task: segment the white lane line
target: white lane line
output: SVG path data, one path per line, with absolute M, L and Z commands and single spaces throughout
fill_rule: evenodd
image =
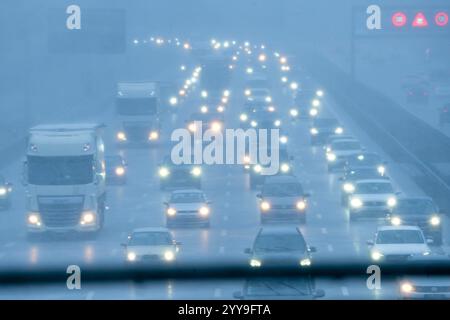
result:
M 214 293 L 214 297 L 216 298 L 220 298 L 222 296 L 222 292 L 221 288 L 215 288 Z
M 341 289 L 342 295 L 345 296 L 349 296 L 349 292 L 347 287 L 346 286 L 342 286 Z
M 329 245 L 328 243 L 327 248 L 329 252 L 333 252 L 334 250 L 333 246 L 330 244 Z
M 321 228 L 321 233 L 324 234 L 328 234 L 327 228 Z
M 221 232 L 221 236 L 224 237 L 226 237 L 228 235 L 228 231 L 226 230 L 222 230 Z
M 95 293 L 94 291 L 90 291 L 90 293 L 89 291 L 86 297 L 86 300 L 92 300 L 95 294 Z
M 220 254 L 224 254 L 225 252 L 225 247 L 224 246 L 220 246 L 219 248 L 219 252 Z

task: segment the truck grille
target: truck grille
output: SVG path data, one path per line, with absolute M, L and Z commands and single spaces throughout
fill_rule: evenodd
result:
M 39 207 L 39 211 L 41 215 L 42 220 L 45 226 L 53 228 L 64 227 L 72 227 L 76 226 L 79 222 L 81 214 L 83 207 L 83 197 L 39 197 L 38 202 Z
M 380 201 L 365 201 L 364 204 L 366 206 L 381 207 L 386 206 L 386 202 Z
M 131 126 L 129 127 L 125 127 L 125 131 L 127 138 L 128 141 L 135 142 L 140 142 L 147 141 L 149 136 L 150 130 L 149 128 L 136 126 L 136 127 Z

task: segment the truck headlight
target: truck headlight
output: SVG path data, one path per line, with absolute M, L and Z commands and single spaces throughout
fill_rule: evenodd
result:
M 158 140 L 159 136 L 159 133 L 156 131 L 151 131 L 149 135 L 149 140 L 151 141 Z
M 94 213 L 90 211 L 85 211 L 87 212 L 83 212 L 83 213 L 80 220 L 80 224 L 82 225 L 91 224 L 95 222 L 96 217 Z
M 0 196 L 2 196 L 6 195 L 7 191 L 7 189 L 3 187 L 1 188 L 0 189 Z
M 390 207 L 395 207 L 397 203 L 397 202 L 396 198 L 392 197 L 387 200 L 387 205 Z
M 170 208 L 167 209 L 167 215 L 171 216 L 175 216 L 177 211 L 176 210 L 176 209 L 170 207 Z
M 271 103 L 272 101 L 272 97 L 271 96 L 267 96 L 265 99 L 265 100 L 267 103 Z
M 240 115 L 240 119 L 242 122 L 246 122 L 248 119 L 248 118 L 247 114 L 244 113 Z
M 386 168 L 383 166 L 381 165 L 377 167 L 377 170 L 379 174 L 383 176 L 385 174 Z
M 168 176 L 170 173 L 170 172 L 167 168 L 163 167 L 159 169 L 159 173 L 160 177 L 164 178 Z
M 373 251 L 371 255 L 371 257 L 374 261 L 378 261 L 383 257 L 383 253 L 382 255 L 381 253 L 377 251 Z
M 280 139 L 280 143 L 285 144 L 288 142 L 288 137 L 286 136 L 281 136 Z
M 244 92 L 246 96 L 250 96 L 251 94 L 251 90 L 248 89 L 244 91 Z
M 274 124 L 276 127 L 280 127 L 281 125 L 281 121 L 280 120 L 276 120 L 275 119 Z
M 255 165 L 253 169 L 256 173 L 260 173 L 262 170 L 262 169 L 261 165 Z
M 260 206 L 261 208 L 261 210 L 266 211 L 270 210 L 271 206 L 269 202 L 265 201 L 263 201 Z
M 311 260 L 308 258 L 304 258 L 306 259 L 302 259 L 300 262 L 300 265 L 303 266 L 310 266 L 311 264 Z
M 311 128 L 310 131 L 311 135 L 317 135 L 319 132 L 317 128 Z
M 173 251 L 168 250 L 168 252 L 167 250 L 164 254 L 164 259 L 167 261 L 173 261 L 175 257 L 175 255 Z
M 414 286 L 410 283 L 409 282 L 406 282 L 402 283 L 400 288 L 403 293 L 410 293 L 414 291 L 415 290 Z
M 178 104 L 178 98 L 174 96 L 170 98 L 169 101 L 170 105 L 174 106 Z
M 343 131 L 344 131 L 342 127 L 337 127 L 335 130 L 335 134 L 339 135 L 343 133 Z
M 438 216 L 432 216 L 430 220 L 430 223 L 432 226 L 436 226 L 440 225 L 441 221 L 440 217 Z
M 119 166 L 120 167 L 116 167 L 115 172 L 116 175 L 119 176 L 123 176 L 125 173 L 125 169 L 123 167 Z
M 131 251 L 127 253 L 127 260 L 133 262 L 131 261 L 135 261 L 137 257 L 136 253 Z
M 327 153 L 327 159 L 329 162 L 333 162 L 336 161 L 337 158 L 335 154 L 330 152 L 331 153 Z
M 243 161 L 244 164 L 250 164 L 251 160 L 250 156 L 244 156 Z
M 351 183 L 344 183 L 343 188 L 346 193 L 353 193 L 355 190 L 355 186 Z
M 391 224 L 395 226 L 397 226 L 401 225 L 402 222 L 400 217 L 395 216 L 390 219 L 391 220 Z
M 257 127 L 258 123 L 255 121 L 251 121 L 250 125 L 253 127 Z
M 351 207 L 355 208 L 359 208 L 363 206 L 363 203 L 361 199 L 357 198 L 352 198 L 350 201 L 350 203 Z
M 213 122 L 211 125 L 211 129 L 216 132 L 219 132 L 222 128 L 222 126 L 220 122 Z
M 201 175 L 202 173 L 202 171 L 200 167 L 194 167 L 191 172 L 191 174 L 197 177 Z
M 312 106 L 315 107 L 315 108 L 320 106 L 320 100 L 316 99 L 312 100 Z
M 294 109 L 290 109 L 290 115 L 293 117 L 297 117 L 298 115 L 298 110 L 293 108 Z
M 36 226 L 40 226 L 41 225 L 41 221 L 40 214 L 35 212 L 32 212 L 28 214 L 28 219 L 27 217 L 28 224 Z
M 302 201 L 298 201 L 296 204 L 296 207 L 297 209 L 302 211 L 306 209 L 306 202 L 304 200 L 300 200 Z
M 210 209 L 208 207 L 204 206 L 199 209 L 199 214 L 204 217 L 208 216 L 210 212 Z
M 322 97 L 324 94 L 323 90 L 318 90 L 317 89 L 316 94 L 318 97 Z
M 250 266 L 253 267 L 261 267 L 261 261 L 256 259 L 251 259 L 250 262 Z
M 289 172 L 290 168 L 289 164 L 283 163 L 281 166 L 281 170 L 284 174 L 285 173 Z
M 117 133 L 117 139 L 120 141 L 126 141 L 127 139 L 126 134 L 123 132 L 121 131 Z

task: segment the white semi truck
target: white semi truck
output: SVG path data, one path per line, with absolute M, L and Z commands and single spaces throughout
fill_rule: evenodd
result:
M 117 126 L 116 139 L 119 145 L 150 145 L 158 143 L 160 139 L 160 123 L 159 119 L 160 113 L 160 87 L 158 82 L 121 82 L 117 85 L 116 108 L 116 118 Z
M 104 221 L 106 193 L 105 180 L 104 142 L 102 137 L 103 125 L 97 124 L 82 124 L 40 125 L 30 129 L 24 166 L 23 179 L 26 187 L 27 225 L 29 235 L 48 232 L 88 232 L 95 233 L 102 228 Z

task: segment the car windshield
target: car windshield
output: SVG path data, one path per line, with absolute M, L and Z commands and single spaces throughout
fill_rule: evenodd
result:
M 356 187 L 356 193 L 365 194 L 390 194 L 394 193 L 393 186 L 389 183 L 374 183 L 371 182 L 367 183 L 358 183 Z
M 302 186 L 298 183 L 271 183 L 263 185 L 262 195 L 266 197 L 294 197 L 303 195 L 303 191 Z
M 149 246 L 172 245 L 172 238 L 169 233 L 165 232 L 136 232 L 131 235 L 128 244 L 130 246 Z
M 378 232 L 376 240 L 376 244 L 424 244 L 424 239 L 421 232 L 417 230 L 384 230 Z
M 127 98 L 129 99 L 122 98 L 117 99 L 117 111 L 119 115 L 126 116 L 152 115 L 157 114 L 157 106 L 158 100 L 155 98 Z
M 359 142 L 353 141 L 337 141 L 332 144 L 332 150 L 338 150 L 336 151 L 347 150 L 357 150 L 361 149 Z
M 306 252 L 306 244 L 303 238 L 300 234 L 261 234 L 256 238 L 254 246 L 255 253 L 277 253 L 297 251 L 300 252 Z
M 173 203 L 196 203 L 205 202 L 205 199 L 203 194 L 202 193 L 194 192 L 187 192 L 185 193 L 174 193 L 171 195 L 170 202 Z
M 30 184 L 37 185 L 80 185 L 92 183 L 94 174 L 94 164 L 92 155 L 85 156 L 70 156 L 66 157 L 56 156 L 52 157 L 32 156 L 28 156 L 27 164 L 28 180 Z
M 437 214 L 438 210 L 432 201 L 424 199 L 402 199 L 399 200 L 395 209 L 395 213 L 403 215 L 424 215 Z

